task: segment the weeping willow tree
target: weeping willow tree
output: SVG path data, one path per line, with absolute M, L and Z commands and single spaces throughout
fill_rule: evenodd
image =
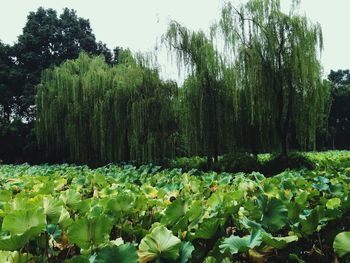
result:
M 279 0 L 251 0 L 240 8 L 236 8 L 228 2 L 222 10 L 222 17 L 218 27 L 223 34 L 225 40 L 227 56 L 233 58 L 232 63 L 238 77 L 241 97 L 240 101 L 244 103 L 247 117 L 251 127 L 255 130 L 256 134 L 270 138 L 269 144 L 277 141 L 283 154 L 287 154 L 290 138 L 295 138 L 301 147 L 315 147 L 317 129 L 324 119 L 325 106 L 329 95 L 328 88 L 321 83 L 321 69 L 319 57 L 323 48 L 322 33 L 320 25 L 309 22 L 307 18 L 296 13 L 298 1 L 293 1 L 293 5 L 288 15 L 282 12 Z
M 185 81 L 183 86 L 180 90 L 180 102 L 181 110 L 180 119 L 181 129 L 184 140 L 184 146 L 188 155 L 203 155 L 207 156 L 209 166 L 213 161 L 217 161 L 218 155 L 224 153 L 233 149 L 234 142 L 233 135 L 233 98 L 234 94 L 225 81 L 223 77 L 223 62 L 221 57 L 214 47 L 213 41 L 206 36 L 202 31 L 193 32 L 173 20 L 170 24 L 164 40 L 171 52 L 176 55 L 179 70 L 183 69 L 189 71 L 189 76 Z
M 161 81 L 156 67 L 147 67 L 147 59 L 143 58 L 134 59 L 129 51 L 121 51 L 119 58 L 118 65 L 112 68 L 106 64 L 103 57 L 96 57 L 92 58 L 85 54 L 81 54 L 77 60 L 68 61 L 59 67 L 47 70 L 43 73 L 41 83 L 37 89 L 37 117 L 36 130 L 38 142 L 52 160 L 85 163 L 96 165 L 110 162 L 135 160 L 139 162 L 147 162 L 160 160 L 167 157 L 174 157 L 175 145 L 173 134 L 176 130 L 176 121 L 174 113 L 174 97 L 177 91 L 176 83 Z

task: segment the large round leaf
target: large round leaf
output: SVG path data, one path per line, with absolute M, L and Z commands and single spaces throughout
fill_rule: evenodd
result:
M 72 189 L 70 189 L 63 192 L 61 192 L 60 198 L 63 202 L 63 203 L 72 208 L 75 209 L 80 205 L 81 199 L 80 194 L 74 190 Z
M 181 241 L 175 236 L 167 228 L 163 226 L 155 227 L 152 232 L 144 237 L 141 241 L 138 252 L 140 259 L 140 263 L 144 263 L 149 262 L 157 258 L 176 260 L 179 256 L 181 245 Z
M 286 207 L 282 202 L 282 201 L 276 198 L 274 198 L 268 199 L 265 195 L 258 197 L 258 203 L 260 207 L 262 210 L 262 214 L 263 216 L 261 221 L 262 225 L 272 231 L 277 231 L 281 229 L 286 223 L 288 219 L 288 211 Z
M 198 239 L 198 238 L 207 239 L 211 239 L 215 234 L 216 233 L 219 226 L 219 219 L 217 218 L 207 218 L 209 219 L 204 219 L 202 223 L 199 225 L 198 229 L 195 233 L 191 238 L 191 240 Z
M 192 253 L 195 249 L 191 242 L 187 242 L 183 243 L 181 248 L 180 255 L 180 256 L 177 261 L 179 263 L 184 263 L 188 262 L 191 257 L 192 257 Z
M 68 231 L 68 236 L 70 243 L 77 244 L 80 248 L 87 249 L 92 245 L 99 245 L 104 242 L 107 238 L 112 228 L 112 224 L 108 217 L 104 215 L 100 215 L 100 216 L 92 218 L 88 218 L 84 217 L 77 220 L 69 226 Z
M 127 212 L 132 210 L 134 206 L 135 202 L 135 197 L 133 193 L 129 192 L 123 192 L 119 194 L 115 198 L 111 198 L 107 204 L 108 208 L 109 209 L 118 213 L 121 212 Z
M 287 246 L 288 244 L 289 243 L 293 242 L 298 241 L 298 236 L 295 235 L 282 237 L 274 237 L 271 235 L 267 233 L 263 233 L 262 237 L 262 241 L 267 245 L 271 246 L 274 248 L 281 249 Z
M 54 198 L 50 196 L 51 197 L 44 197 L 43 199 L 43 203 L 44 213 L 46 214 L 48 221 L 49 222 L 53 224 L 57 224 L 60 218 L 63 207 L 63 203 L 61 200 L 55 199 Z
M 46 217 L 42 208 L 40 209 L 33 209 L 14 211 L 5 216 L 2 226 L 2 231 L 8 231 L 12 234 L 17 235 L 25 234 L 24 233 L 34 227 L 36 228 L 40 228 L 45 231 L 46 221 Z
M 246 252 L 250 249 L 260 245 L 262 242 L 261 236 L 261 232 L 259 231 L 253 231 L 253 233 L 244 237 L 232 236 L 225 238 L 219 246 L 221 252 L 223 253 L 228 250 L 231 254 L 235 254 L 241 252 Z
M 336 236 L 333 244 L 333 248 L 336 254 L 342 257 L 349 253 L 350 253 L 350 231 L 346 232 L 344 232 L 340 233 Z
M 204 263 L 217 263 L 217 261 L 214 257 L 211 256 L 207 257 L 204 261 Z
M 7 250 L 11 251 L 18 250 L 22 248 L 33 238 L 34 238 L 40 234 L 43 230 L 42 226 L 36 226 L 38 227 L 33 227 L 28 230 L 24 233 L 20 235 L 10 234 L 12 235 L 6 236 L 1 236 L 0 239 L 0 250 Z
M 326 204 L 327 209 L 331 209 L 332 210 L 336 209 L 341 206 L 341 200 L 338 198 L 331 198 L 333 199 L 329 199 Z
M 165 213 L 161 220 L 161 223 L 168 226 L 172 226 L 173 231 L 182 230 L 187 226 L 187 222 L 188 220 L 186 214 L 188 207 L 186 201 L 181 198 L 179 198 L 174 201 L 166 208 Z
M 135 246 L 129 243 L 130 244 L 119 245 L 121 246 L 115 246 L 105 247 L 100 250 L 97 255 L 96 260 L 95 258 L 95 263 L 115 262 L 122 263 L 138 263 L 138 257 L 137 250 Z
M 316 230 L 319 224 L 320 220 L 320 216 L 319 207 L 315 207 L 310 213 L 310 214 L 305 217 L 305 219 L 302 219 L 300 222 L 301 226 L 301 230 L 304 234 L 309 235 L 313 234 Z
M 30 262 L 33 257 L 33 256 L 27 253 L 21 254 L 17 251 L 12 252 L 10 251 L 0 251 L 0 263 L 15 263 Z

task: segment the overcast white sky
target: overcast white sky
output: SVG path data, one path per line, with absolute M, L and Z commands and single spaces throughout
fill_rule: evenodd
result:
M 175 19 L 190 28 L 207 30 L 212 22 L 219 18 L 220 10 L 224 0 L 102 0 L 96 1 L 74 0 L 0 0 L 0 38 L 4 43 L 13 44 L 21 33 L 29 11 L 35 11 L 39 6 L 56 9 L 60 14 L 64 7 L 75 9 L 80 17 L 89 18 L 95 37 L 108 45 L 112 50 L 115 46 L 128 47 L 134 51 L 150 51 L 160 39 L 162 34 L 166 31 L 168 23 L 171 19 Z M 322 58 L 322 62 L 324 69 L 324 75 L 328 74 L 331 69 L 343 69 L 350 68 L 350 0 L 301 0 L 301 10 L 314 22 L 318 22 L 322 25 L 325 46 Z M 163 70 L 162 75 L 173 79 L 177 78 L 177 71 L 174 66 L 170 66 L 164 50 L 159 60 Z M 282 0 L 283 5 L 288 5 L 292 0 Z

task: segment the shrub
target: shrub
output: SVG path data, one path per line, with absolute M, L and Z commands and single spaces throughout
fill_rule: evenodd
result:
M 264 175 L 269 176 L 275 175 L 280 173 L 286 170 L 287 169 L 296 170 L 303 169 L 303 168 L 311 170 L 315 169 L 315 163 L 313 162 L 304 155 L 299 153 L 292 153 L 288 155 L 275 155 L 269 160 L 265 162 L 261 165 L 261 171 Z
M 249 173 L 255 171 L 259 171 L 260 169 L 260 165 L 258 160 L 257 157 L 252 154 L 244 153 L 236 153 L 234 154 L 224 155 L 219 161 L 217 165 L 217 170 L 222 171 L 235 173 L 238 172 L 242 172 Z

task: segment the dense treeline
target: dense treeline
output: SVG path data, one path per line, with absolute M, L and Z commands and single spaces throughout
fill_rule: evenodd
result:
M 66 8 L 59 18 L 55 11 L 40 8 L 36 13 L 31 13 L 22 34 L 14 46 L 0 44 L 0 147 L 0 159 L 12 161 L 35 156 L 37 161 L 89 163 L 95 165 L 122 161 L 157 162 L 177 156 L 206 156 L 209 164 L 218 160 L 217 156 L 242 151 L 256 153 L 264 151 L 276 151 L 286 155 L 290 149 L 311 149 L 332 147 L 345 148 L 350 145 L 348 141 L 350 130 L 347 110 L 349 103 L 349 71 L 330 72 L 329 81 L 321 80 L 321 66 L 319 60 L 323 47 L 321 28 L 296 12 L 296 0 L 288 14 L 282 13 L 279 0 L 260 1 L 252 0 L 245 5 L 235 7 L 228 3 L 222 8 L 222 17 L 210 28 L 210 35 L 200 31 L 192 31 L 175 21 L 171 22 L 163 38 L 164 43 L 175 57 L 180 70 L 188 71 L 188 76 L 180 88 L 173 82 L 160 79 L 157 65 L 150 63 L 148 56 L 134 55 L 127 50 L 115 49 L 113 55 L 101 41 L 97 43 L 87 20 L 77 17 L 75 12 Z M 36 106 L 34 102 L 35 86 L 40 82 L 37 88 Z
M 114 62 L 112 52 L 101 42 L 97 42 L 90 26 L 89 20 L 78 17 L 74 10 L 64 9 L 61 15 L 57 15 L 55 10 L 39 8 L 36 12 L 30 12 L 23 30 L 16 43 L 12 45 L 6 45 L 0 41 L 0 159 L 7 161 L 42 161 L 37 150 L 34 130 L 36 110 L 34 98 L 36 93 L 35 87 L 40 81 L 42 70 L 46 69 L 52 66 L 61 64 L 64 60 L 77 58 L 82 51 L 92 55 L 96 55 L 103 54 L 108 63 L 113 64 Z
M 128 51 L 124 51 L 120 54 L 123 58 L 115 67 L 111 67 L 106 64 L 103 57 L 90 58 L 84 53 L 76 60 L 67 61 L 60 67 L 45 71 L 42 77 L 42 84 L 38 85 L 37 104 L 37 111 L 38 117 L 36 126 L 39 142 L 47 152 L 50 158 L 55 161 L 71 161 L 81 163 L 99 164 L 117 161 L 135 160 L 139 162 L 149 162 L 166 157 L 171 158 L 175 156 L 175 145 L 174 134 L 176 130 L 176 122 L 174 106 L 177 89 L 176 83 L 160 81 L 157 69 L 144 67 L 146 59 L 134 60 Z
M 333 149 L 348 149 L 350 146 L 350 70 L 339 70 L 337 71 L 331 71 L 328 77 L 331 83 L 332 87 L 332 100 L 329 117 L 329 135 L 331 143 Z
M 248 120 L 252 127 L 256 132 L 256 137 L 265 132 L 269 134 L 268 143 L 277 142 L 283 154 L 287 153 L 292 137 L 300 148 L 315 148 L 316 132 L 325 119 L 325 110 L 328 100 L 329 88 L 321 82 L 321 68 L 318 55 L 322 52 L 323 46 L 322 31 L 319 25 L 310 23 L 306 17 L 298 15 L 292 8 L 288 15 L 281 12 L 280 1 L 264 1 L 254 0 L 237 9 L 229 3 L 223 9 L 219 26 L 229 50 L 234 56 L 234 60 L 239 81 L 247 104 Z

